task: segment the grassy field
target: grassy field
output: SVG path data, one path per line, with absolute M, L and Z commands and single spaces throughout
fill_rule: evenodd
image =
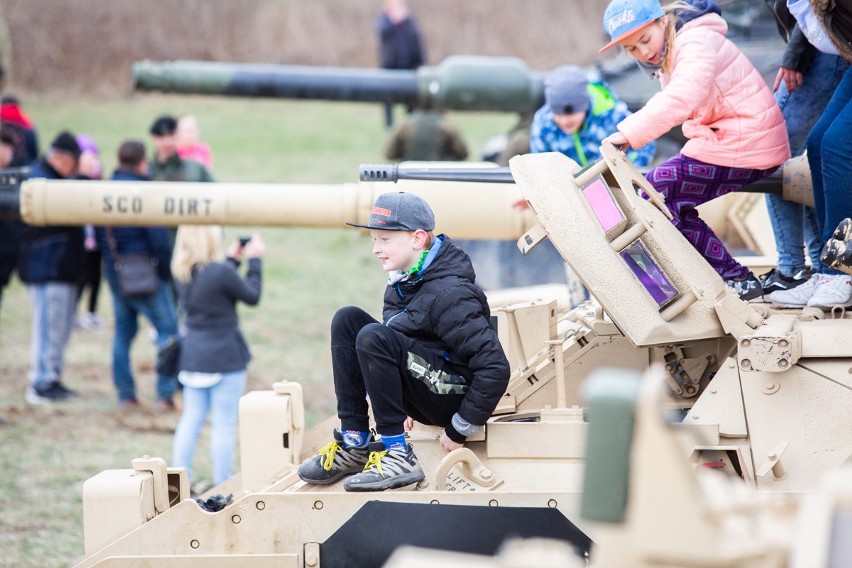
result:
M 24 402 L 29 356 L 30 306 L 24 287 L 16 279 L 4 292 L 0 320 L 0 566 L 19 567 L 69 566 L 83 556 L 82 482 L 104 469 L 128 468 L 132 458 L 147 454 L 169 459 L 172 434 L 178 416 L 143 411 L 131 414 L 118 412 L 110 370 L 112 313 L 108 287 L 102 285 L 98 311 L 108 324 L 104 332 L 74 331 L 66 355 L 65 383 L 82 394 L 77 400 L 50 408 L 33 408 Z M 214 154 L 214 173 L 220 181 L 299 183 L 355 183 L 359 164 L 380 162 L 384 133 L 380 107 L 369 105 L 146 95 L 117 100 L 72 100 L 23 95 L 25 107 L 37 123 L 43 148 L 61 128 L 91 134 L 100 144 L 107 173 L 113 171 L 116 149 L 123 139 L 133 137 L 146 141 L 148 124 L 160 113 L 195 113 Z M 249 368 L 249 389 L 263 389 L 280 379 L 301 381 L 305 390 L 310 425 L 334 412 L 328 349 L 328 323 L 336 308 L 355 303 L 378 316 L 385 276 L 371 256 L 369 240 L 353 230 L 338 229 L 263 228 L 261 232 L 267 243 L 263 298 L 258 308 L 240 308 L 240 318 L 255 357 Z M 510 128 L 515 117 L 498 114 L 456 114 L 449 117 L 464 132 L 473 154 L 487 137 Z M 145 333 L 139 333 L 132 354 L 139 396 L 150 405 L 154 398 L 153 347 Z M 201 439 L 193 480 L 210 479 L 207 439 Z M 249 227 L 228 227 L 228 238 L 247 232 Z

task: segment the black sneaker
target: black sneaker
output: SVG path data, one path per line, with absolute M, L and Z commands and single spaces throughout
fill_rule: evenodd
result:
M 36 405 L 43 404 L 50 404 L 54 402 L 59 402 L 68 400 L 71 397 L 66 393 L 64 389 L 58 388 L 58 382 L 54 382 L 47 386 L 39 387 L 31 385 L 27 390 L 25 396 L 26 401 L 30 404 Z
M 53 384 L 55 389 L 65 394 L 67 398 L 74 398 L 78 396 L 77 392 L 68 388 L 59 381 Z
M 763 296 L 763 289 L 759 280 L 750 271 L 747 276 L 741 279 L 730 279 L 725 281 L 727 285 L 733 289 L 742 300 L 747 301 Z
M 790 290 L 803 284 L 809 280 L 811 274 L 805 269 L 800 271 L 791 277 L 786 276 L 776 269 L 772 269 L 767 273 L 761 276 L 759 280 L 763 290 L 763 294 L 767 295 L 777 291 L 786 290 Z
M 381 441 L 371 443 L 369 459 L 362 472 L 347 479 L 344 483 L 344 490 L 349 491 L 378 491 L 397 488 L 412 484 L 423 480 L 425 476 L 411 445 L 405 450 L 401 448 L 385 449 Z
M 320 449 L 316 455 L 304 461 L 298 468 L 298 475 L 303 481 L 318 484 L 331 484 L 345 476 L 357 473 L 363 469 L 367 463 L 370 454 L 368 445 L 362 448 L 352 447 L 345 447 L 341 433 L 338 429 L 334 429 L 333 434 L 334 440 Z

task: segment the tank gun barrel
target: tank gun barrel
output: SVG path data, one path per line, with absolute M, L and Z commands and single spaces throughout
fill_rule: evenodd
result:
M 359 179 L 363 182 L 379 182 L 386 181 L 395 183 L 401 180 L 440 181 L 455 181 L 493 183 L 515 183 L 509 167 L 481 168 L 405 167 L 398 164 L 368 164 L 359 166 Z
M 391 103 L 402 103 L 423 108 L 509 112 L 529 112 L 543 104 L 543 74 L 530 70 L 523 60 L 509 57 L 450 56 L 437 66 L 425 66 L 415 70 L 393 70 L 370 68 L 348 68 L 193 61 L 182 60 L 167 62 L 141 61 L 133 65 L 133 82 L 135 90 L 173 92 L 194 94 Z
M 398 164 L 368 164 L 360 166 L 359 177 L 360 181 L 379 182 L 397 182 L 401 180 L 442 181 L 455 181 L 489 183 L 515 183 L 509 167 L 479 168 L 437 167 L 410 167 Z M 751 184 L 739 191 L 754 193 L 774 193 L 784 196 L 784 181 L 782 171 L 781 168 L 771 175 Z M 643 174 L 647 172 L 647 168 L 639 169 Z
M 437 229 L 458 238 L 479 239 L 516 239 L 536 225 L 533 213 L 514 211 L 511 205 L 522 196 L 514 184 L 491 185 L 456 182 L 437 183 L 402 180 L 398 188 L 369 182 L 354 184 L 282 184 L 96 181 L 86 180 L 48 180 L 39 178 L 26 180 L 19 187 L 10 185 L 0 188 L 0 203 L 20 204 L 19 215 L 8 215 L 10 219 L 19 218 L 30 225 L 173 226 L 188 224 L 322 228 L 344 228 L 346 222 L 368 223 L 373 202 L 379 194 L 400 190 L 419 194 L 430 202 L 440 222 Z

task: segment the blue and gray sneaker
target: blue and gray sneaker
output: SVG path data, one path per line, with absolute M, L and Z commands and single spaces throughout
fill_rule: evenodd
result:
M 343 435 L 338 429 L 334 429 L 333 434 L 334 440 L 319 450 L 317 454 L 303 462 L 298 469 L 298 475 L 303 481 L 318 484 L 331 484 L 346 476 L 362 471 L 367 463 L 370 454 L 369 442 L 362 447 L 345 447 Z
M 362 472 L 345 480 L 343 488 L 347 491 L 378 491 L 397 488 L 412 484 L 422 480 L 426 477 L 410 444 L 405 448 L 399 445 L 387 450 L 381 441 L 371 443 L 369 459 Z

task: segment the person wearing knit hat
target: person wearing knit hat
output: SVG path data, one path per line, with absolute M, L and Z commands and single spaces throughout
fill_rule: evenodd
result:
M 85 241 L 85 261 L 81 269 L 81 279 L 78 290 L 77 303 L 79 305 L 85 290 L 89 291 L 86 306 L 86 311 L 75 319 L 75 328 L 95 331 L 103 328 L 103 322 L 97 314 L 97 306 L 102 276 L 101 268 L 102 264 L 102 254 L 97 244 L 94 226 L 87 223 L 84 227 Z M 99 180 L 103 178 L 102 165 L 100 158 L 98 145 L 89 134 L 77 134 L 76 139 L 81 151 L 78 163 L 78 178 L 85 180 Z
M 590 80 L 583 69 L 574 65 L 563 65 L 552 70 L 544 79 L 545 104 L 536 111 L 530 127 L 530 153 L 555 152 L 564 154 L 582 166 L 599 159 L 601 142 L 621 120 L 630 115 L 627 105 L 615 95 L 608 85 L 601 80 Z M 523 273 L 542 274 L 552 273 L 554 266 L 565 265 L 565 277 L 569 288 L 571 304 L 577 304 L 588 298 L 588 294 L 579 279 L 563 261 L 560 255 L 550 243 L 536 248 L 531 256 L 523 257 Z M 655 156 L 656 144 L 650 144 L 641 149 L 628 152 L 628 158 L 638 167 L 648 166 Z M 505 241 L 502 245 L 505 256 L 517 254 L 515 241 Z M 518 200 L 515 207 L 527 207 L 525 200 Z
M 60 178 L 72 178 L 76 175 L 81 151 L 80 147 L 74 135 L 67 131 L 63 131 L 55 137 L 51 144 L 47 155 L 44 160 L 48 166 L 54 169 Z
M 532 153 L 549 152 L 561 152 L 582 166 L 600 158 L 599 148 L 602 141 L 620 121 L 630 115 L 625 103 L 619 99 L 603 81 L 590 81 L 583 69 L 574 65 L 564 65 L 553 69 L 544 80 L 545 104 L 535 113 L 530 130 L 530 149 Z M 648 165 L 653 159 L 656 147 L 651 143 L 640 150 L 629 152 L 628 156 L 634 164 L 640 167 Z
M 67 400 L 77 394 L 62 383 L 65 350 L 73 324 L 80 272 L 84 259 L 84 232 L 81 226 L 24 226 L 21 233 L 18 269 L 20 280 L 26 284 L 33 309 L 30 355 L 29 386 L 24 397 L 29 404 L 48 404 Z M 74 135 L 64 130 L 53 140 L 46 155 L 32 166 L 28 178 L 71 179 L 76 175 L 81 151 Z

